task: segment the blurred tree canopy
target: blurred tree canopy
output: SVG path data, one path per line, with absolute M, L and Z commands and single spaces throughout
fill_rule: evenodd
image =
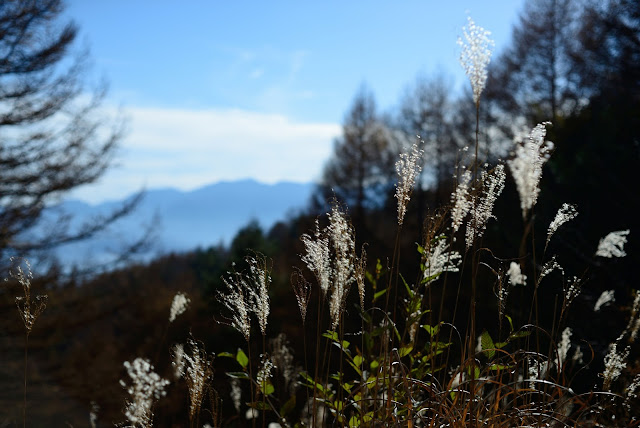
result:
M 61 17 L 64 8 L 61 0 L 0 1 L 0 258 L 5 259 L 7 255 L 26 255 L 38 250 L 46 250 L 59 245 L 90 237 L 130 211 L 136 203 L 137 197 L 114 210 L 111 214 L 77 227 L 70 228 L 71 217 L 65 212 L 47 220 L 46 233 L 27 233 L 42 217 L 44 208 L 59 201 L 61 196 L 78 187 L 96 181 L 110 165 L 123 131 L 123 120 L 116 118 L 112 121 L 101 108 L 105 85 L 97 85 L 91 89 L 87 80 L 88 63 L 86 51 L 76 49 L 77 27 L 72 21 L 64 23 Z
M 391 131 L 378 115 L 373 94 L 363 85 L 356 95 L 343 123 L 343 135 L 334 141 L 334 153 L 327 163 L 323 172 L 320 197 L 328 200 L 334 197 L 339 201 L 349 206 L 357 228 L 363 227 L 366 210 L 381 206 L 380 195 L 392 188 L 395 178 L 395 164 L 398 151 Z

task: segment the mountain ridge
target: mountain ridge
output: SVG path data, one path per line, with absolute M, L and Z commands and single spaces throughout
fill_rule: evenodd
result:
M 227 245 L 239 230 L 254 219 L 265 230 L 297 210 L 302 210 L 307 206 L 314 187 L 314 183 L 299 183 L 286 181 L 268 184 L 251 179 L 236 180 L 213 183 L 188 191 L 171 188 L 150 189 L 145 191 L 141 200 L 135 210 L 112 225 L 108 231 L 88 241 L 66 245 L 55 250 L 55 255 L 64 266 L 84 263 L 88 255 L 99 260 L 108 259 L 107 255 L 117 253 L 117 244 L 141 235 L 145 227 L 151 224 L 156 236 L 152 244 L 152 251 L 145 255 L 147 259 L 170 252 L 179 252 L 222 244 Z M 66 213 L 74 216 L 71 225 L 72 230 L 93 217 L 107 214 L 133 195 L 118 200 L 92 204 L 76 199 L 70 199 L 46 210 L 41 221 L 30 233 L 42 234 L 46 231 L 59 213 Z M 153 218 L 158 218 L 160 223 L 152 224 Z

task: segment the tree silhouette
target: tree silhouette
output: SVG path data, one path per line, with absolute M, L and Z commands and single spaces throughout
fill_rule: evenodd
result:
M 96 181 L 110 165 L 123 129 L 122 120 L 118 119 L 109 124 L 100 109 L 104 94 L 104 86 L 100 85 L 91 90 L 87 81 L 87 54 L 74 48 L 79 28 L 72 22 L 61 24 L 62 0 L 0 1 L 0 257 L 7 253 L 24 255 L 36 250 L 44 250 L 66 243 L 90 237 L 132 209 L 136 201 L 122 205 L 109 215 L 74 228 L 70 228 L 70 217 L 64 213 L 49 221 L 46 234 L 32 234 L 26 233 L 41 219 L 45 207 L 55 203 L 65 194 L 79 186 Z
M 575 70 L 573 59 L 579 48 L 575 42 L 579 15 L 577 0 L 531 0 L 526 3 L 517 23 L 514 27 L 510 47 L 491 65 L 487 87 L 487 96 L 497 101 L 502 111 L 507 113 L 511 118 L 520 116 L 526 118 L 528 127 L 545 120 L 556 122 L 557 117 L 574 112 L 580 105 L 580 93 L 578 83 L 578 76 Z
M 640 95 L 640 4 L 633 0 L 615 0 L 606 3 L 591 1 L 587 6 L 581 18 L 582 24 L 576 38 L 580 43 L 581 48 L 574 58 L 581 85 L 590 89 L 591 95 L 602 89 L 613 92 L 618 96 L 637 102 Z
M 418 136 L 424 143 L 425 155 L 423 159 L 423 167 L 418 184 L 418 191 L 422 192 L 430 188 L 437 190 L 453 173 L 457 155 L 458 143 L 454 129 L 453 121 L 455 112 L 451 79 L 441 71 L 431 76 L 421 75 L 417 77 L 415 83 L 408 87 L 400 103 L 397 121 L 399 127 L 407 135 L 407 140 L 412 144 Z
M 373 96 L 364 85 L 357 94 L 343 124 L 343 135 L 334 141 L 334 152 L 325 167 L 321 183 L 323 196 L 327 200 L 334 196 L 341 202 L 346 203 L 351 210 L 356 227 L 362 226 L 367 209 L 380 205 L 388 192 L 383 191 L 394 184 L 396 155 L 397 151 L 391 130 L 378 117 Z

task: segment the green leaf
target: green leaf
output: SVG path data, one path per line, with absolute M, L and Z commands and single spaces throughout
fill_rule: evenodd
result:
M 399 355 L 401 358 L 409 354 L 413 349 L 413 345 L 408 345 L 399 349 Z
M 370 369 L 372 370 L 376 370 L 379 366 L 379 362 L 376 360 L 375 360 L 370 363 Z
M 340 349 L 345 354 L 351 357 L 351 352 L 348 348 L 344 348 L 343 345 L 343 343 L 337 342 L 332 342 L 332 346 L 333 345 Z M 346 342 L 347 344 L 349 343 L 347 342 Z
M 474 364 L 473 367 L 473 376 L 472 376 L 471 367 L 469 367 L 467 368 L 467 372 L 471 378 L 472 377 L 473 379 L 478 379 L 480 376 L 480 368 Z
M 349 346 L 350 344 L 351 343 L 345 340 L 343 340 L 342 343 L 342 348 L 346 350 Z
M 413 289 L 412 291 L 409 285 L 401 274 L 400 273 L 400 277 L 403 283 L 403 284 L 409 295 L 409 296 L 413 296 Z
M 226 375 L 232 378 L 239 379 L 249 379 L 249 377 L 247 373 L 243 372 L 227 372 Z
M 350 360 L 347 360 L 347 363 L 354 368 L 354 369 L 360 376 L 362 373 L 360 367 L 355 364 Z
M 368 281 L 373 284 L 375 281 L 373 276 L 370 272 L 366 271 L 365 272 L 365 276 Z
M 356 416 L 352 416 L 349 421 L 349 427 L 352 428 L 359 427 L 360 425 L 360 421 L 358 417 Z
M 293 394 L 281 408 L 280 411 L 280 415 L 283 417 L 290 413 L 295 407 L 296 403 L 296 396 L 294 395 Z
M 495 346 L 491 337 L 488 331 L 484 330 L 481 336 L 481 347 L 484 354 L 491 360 L 495 355 Z
M 392 322 L 391 327 L 397 338 L 399 342 L 402 341 L 401 335 L 400 334 L 398 330 L 395 325 Z
M 513 339 L 526 337 L 530 335 L 532 333 L 529 331 L 520 331 L 512 333 L 509 337 L 509 339 Z
M 443 350 L 448 348 L 452 343 L 453 342 L 434 342 L 431 347 L 437 350 Z
M 374 302 L 380 297 L 386 293 L 387 289 L 383 289 L 375 293 L 373 299 Z
M 510 332 L 513 332 L 514 329 L 513 324 L 512 318 L 508 315 L 505 314 L 505 316 L 509 322 L 510 326 Z
M 436 274 L 426 277 L 425 278 L 421 280 L 421 284 L 423 284 L 434 280 L 438 278 L 441 274 L 442 273 L 436 273 Z M 423 268 L 426 269 L 426 267 Z
M 313 383 L 314 381 L 310 376 L 310 375 L 305 372 L 300 372 L 299 375 L 304 378 L 307 382 Z
M 491 371 L 492 370 L 496 370 L 494 371 L 510 369 L 512 367 L 508 365 L 496 364 L 494 364 L 489 367 Z
M 217 356 L 218 357 L 233 358 L 234 360 L 236 356 L 234 354 L 227 352 L 220 352 L 222 353 L 218 353 Z
M 353 358 L 353 362 L 357 367 L 361 366 L 361 365 L 364 360 L 364 359 L 361 355 L 357 355 Z
M 261 384 L 261 389 L 264 394 L 266 395 L 270 395 L 274 393 L 275 391 L 275 389 L 272 383 L 270 382 L 263 382 L 262 386 Z
M 338 333 L 334 331 L 328 331 L 324 333 L 323 332 L 322 336 L 327 338 L 335 342 L 338 342 L 339 340 Z
M 300 376 L 303 377 L 308 383 L 307 387 L 308 386 L 313 387 L 318 390 L 322 392 L 326 392 L 324 386 L 318 383 L 306 373 L 301 371 Z
M 434 326 L 426 325 L 422 325 L 422 328 L 426 330 L 429 334 L 432 337 L 438 333 L 442 324 L 442 323 L 443 322 L 439 323 Z
M 244 368 L 246 368 L 249 362 L 249 360 L 246 354 L 240 349 L 238 349 L 236 356 L 236 361 Z

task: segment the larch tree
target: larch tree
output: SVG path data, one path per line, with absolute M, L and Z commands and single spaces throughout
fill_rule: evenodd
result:
M 366 210 L 380 205 L 395 182 L 395 166 L 397 150 L 392 132 L 377 115 L 374 97 L 364 85 L 357 94 L 343 124 L 343 135 L 334 141 L 334 150 L 324 169 L 321 185 L 324 196 L 330 198 L 334 196 L 339 201 L 346 204 L 352 213 L 356 227 L 363 226 Z
M 509 46 L 490 67 L 489 80 L 487 84 L 487 95 L 500 106 L 502 111 L 510 117 L 523 117 L 529 127 L 536 123 L 547 120 L 554 122 L 561 116 L 569 114 L 580 107 L 581 94 L 573 59 L 578 47 L 576 39 L 580 13 L 580 0 L 531 0 L 526 2 L 517 22 L 513 27 L 511 42 Z
M 45 234 L 28 233 L 42 217 L 45 208 L 60 201 L 61 197 L 80 186 L 97 181 L 111 164 L 123 129 L 123 120 L 106 115 L 101 110 L 105 85 L 89 85 L 86 51 L 77 48 L 78 27 L 71 21 L 64 22 L 62 15 L 64 8 L 61 0 L 0 1 L 0 257 L 4 258 L 8 255 L 28 255 L 34 251 L 50 249 L 56 246 L 90 237 L 130 211 L 136 201 L 122 205 L 110 214 L 74 228 L 70 228 L 70 217 L 65 214 L 49 221 Z
M 451 80 L 444 73 L 440 72 L 432 76 L 419 75 L 414 84 L 408 87 L 400 103 L 397 121 L 400 128 L 403 130 L 412 144 L 418 136 L 424 143 L 425 155 L 423 159 L 421 178 L 418 182 L 420 187 L 424 190 L 432 183 L 431 187 L 436 187 L 447 180 L 453 172 L 458 147 L 453 126 L 453 107 L 454 102 L 451 96 L 453 92 Z

